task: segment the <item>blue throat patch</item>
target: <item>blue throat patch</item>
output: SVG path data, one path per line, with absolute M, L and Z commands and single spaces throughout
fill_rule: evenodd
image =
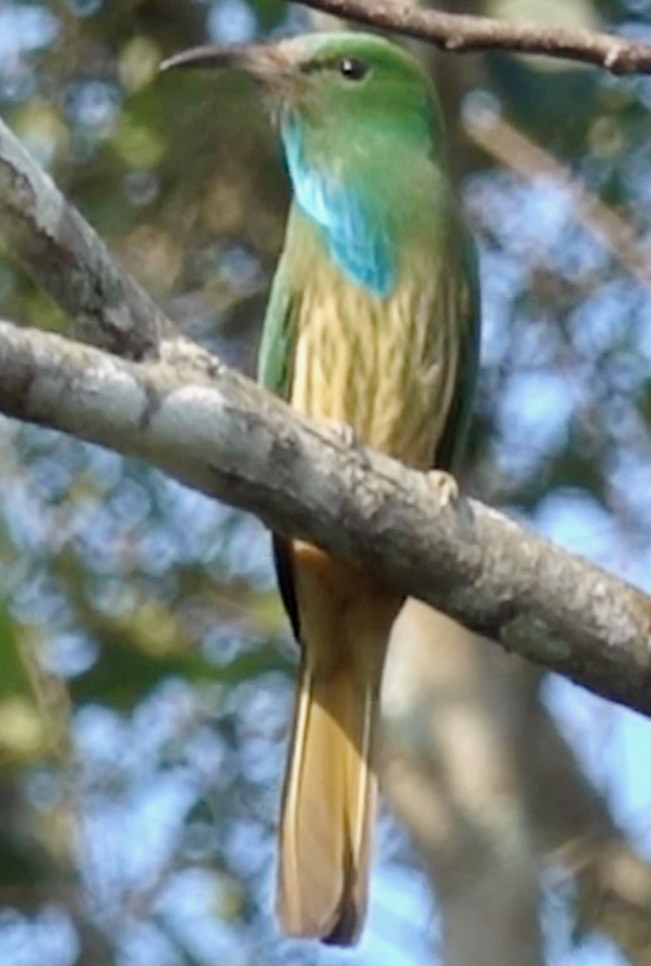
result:
M 290 116 L 283 121 L 281 132 L 288 166 L 296 199 L 301 209 L 319 225 L 324 233 L 329 252 L 336 264 L 354 281 L 380 298 L 389 295 L 395 284 L 395 266 L 394 247 L 385 234 L 371 228 L 358 194 L 329 173 L 310 167 L 304 159 L 302 132 L 299 119 Z

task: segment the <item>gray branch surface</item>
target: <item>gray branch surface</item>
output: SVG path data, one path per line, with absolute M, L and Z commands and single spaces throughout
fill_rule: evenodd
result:
M 545 55 L 595 65 L 616 74 L 651 73 L 651 44 L 609 34 L 522 21 L 513 22 L 492 18 L 449 13 L 421 8 L 414 4 L 397 0 L 299 0 L 302 4 L 329 14 L 402 34 L 431 43 L 447 51 L 459 53 L 487 50 L 496 50 Z
M 429 603 L 479 633 L 614 700 L 651 714 L 651 600 L 634 588 L 581 559 L 555 547 L 478 501 L 446 501 L 442 475 L 415 472 L 384 456 L 347 443 L 293 413 L 289 407 L 205 352 L 201 369 L 194 349 L 189 361 L 177 346 L 161 361 L 134 363 L 53 335 L 0 323 L 0 410 L 9 416 L 56 429 L 149 462 L 186 484 L 258 515 L 273 531 L 302 537 L 358 564 L 375 577 Z
M 157 355 L 160 334 L 165 328 L 165 319 L 153 301 L 135 281 L 119 269 L 104 243 L 74 207 L 69 204 L 50 178 L 36 163 L 8 127 L 0 120 L 0 233 L 6 250 L 61 307 L 71 319 L 75 335 L 83 341 L 93 343 L 123 356 L 138 359 Z

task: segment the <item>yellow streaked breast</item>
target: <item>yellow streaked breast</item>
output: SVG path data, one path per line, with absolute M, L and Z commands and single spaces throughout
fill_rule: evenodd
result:
M 399 284 L 393 294 L 381 300 L 345 278 L 329 262 L 319 261 L 303 288 L 290 398 L 293 407 L 317 420 L 337 420 L 350 424 L 362 441 L 415 467 L 430 468 L 436 446 L 442 434 L 453 396 L 459 346 L 454 331 L 456 303 L 446 279 L 431 272 L 426 279 L 410 271 L 408 284 Z

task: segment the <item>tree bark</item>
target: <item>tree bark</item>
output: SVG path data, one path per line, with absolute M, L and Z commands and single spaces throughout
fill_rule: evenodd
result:
M 518 21 L 514 22 L 492 18 L 420 9 L 409 3 L 397 3 L 393 0 L 300 0 L 307 6 L 329 14 L 398 33 L 431 43 L 447 51 L 457 53 L 496 50 L 545 55 L 594 65 L 617 74 L 651 72 L 651 44 L 592 31 Z
M 150 462 L 189 485 L 258 515 L 273 531 L 306 539 L 360 565 L 378 579 L 443 611 L 472 630 L 607 697 L 647 713 L 651 711 L 651 601 L 643 593 L 597 567 L 554 546 L 479 502 L 457 499 L 450 476 L 420 473 L 320 428 L 204 352 L 202 372 L 173 347 L 164 363 L 132 363 L 56 336 L 0 323 L 0 411 L 10 416 L 60 430 Z

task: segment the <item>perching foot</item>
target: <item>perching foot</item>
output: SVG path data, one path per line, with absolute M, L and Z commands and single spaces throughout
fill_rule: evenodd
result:
M 336 440 L 348 448 L 355 448 L 360 444 L 360 440 L 353 426 L 345 421 L 337 419 L 329 419 L 325 421 L 325 428 Z
M 450 506 L 456 506 L 459 500 L 459 488 L 456 479 L 450 474 L 446 472 L 438 470 L 431 470 L 426 474 L 429 485 L 436 490 L 438 498 L 443 508 Z

